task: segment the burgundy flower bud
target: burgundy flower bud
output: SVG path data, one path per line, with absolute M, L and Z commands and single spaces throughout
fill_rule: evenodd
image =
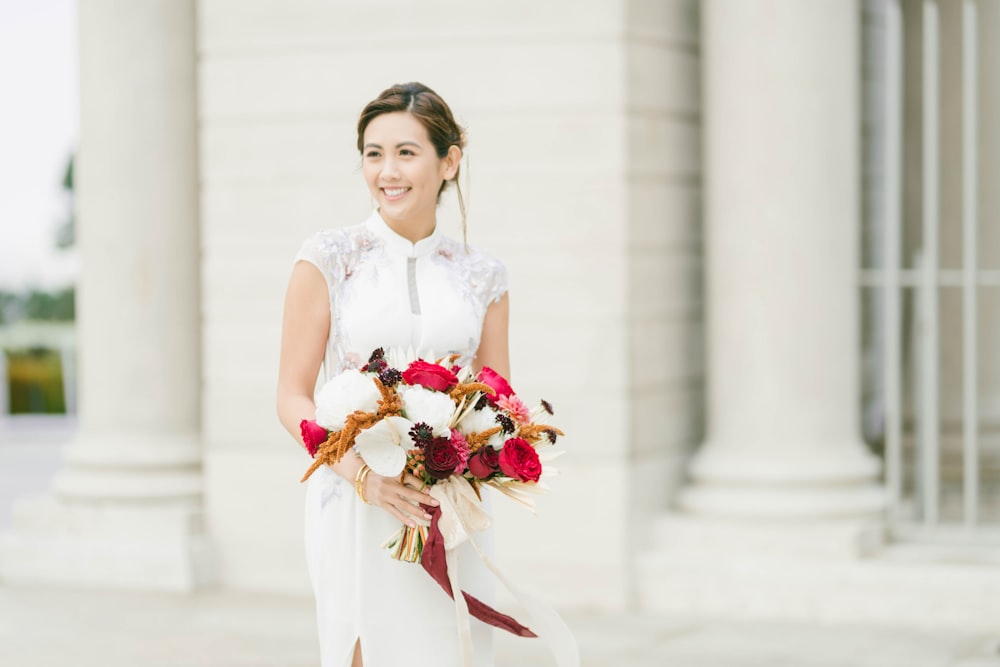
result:
M 499 451 L 488 445 L 484 445 L 474 452 L 470 457 L 468 463 L 469 472 L 475 477 L 479 479 L 488 479 L 495 473 L 500 472 L 499 461 Z

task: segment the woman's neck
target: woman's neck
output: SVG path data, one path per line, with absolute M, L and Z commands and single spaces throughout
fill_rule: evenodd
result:
M 436 226 L 436 217 L 432 216 L 428 219 L 410 220 L 403 222 L 398 221 L 387 218 L 380 212 L 383 220 L 392 231 L 414 244 L 432 235 Z

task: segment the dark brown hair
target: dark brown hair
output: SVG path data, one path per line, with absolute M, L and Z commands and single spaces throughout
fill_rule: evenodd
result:
M 449 107 L 439 95 L 424 84 L 415 82 L 394 85 L 381 92 L 378 97 L 366 105 L 359 118 L 357 132 L 357 149 L 363 153 L 363 139 L 365 130 L 370 122 L 379 115 L 396 112 L 407 112 L 412 114 L 425 128 L 440 160 L 445 158 L 451 146 L 457 146 L 461 151 L 465 146 L 465 134 L 462 128 L 457 124 Z M 463 237 L 465 234 L 465 205 L 458 182 L 460 165 L 454 177 L 462 217 Z M 438 192 L 438 199 L 445 189 L 448 182 L 444 180 Z

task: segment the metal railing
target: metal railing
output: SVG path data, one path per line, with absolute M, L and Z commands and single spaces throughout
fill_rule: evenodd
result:
M 873 205 L 868 209 L 870 260 L 879 267 L 860 270 L 860 282 L 873 306 L 866 315 L 874 320 L 871 331 L 873 399 L 881 409 L 881 439 L 890 526 L 897 537 L 992 542 L 1000 535 L 1000 502 L 985 512 L 979 405 L 979 324 L 981 296 L 988 293 L 1000 298 L 1000 270 L 980 270 L 977 257 L 979 237 L 977 119 L 977 1 L 961 0 L 961 220 L 941 218 L 941 25 L 939 4 L 935 0 L 907 3 L 906 10 L 920 12 L 921 123 L 920 140 L 920 220 L 904 220 L 904 169 L 915 168 L 904 139 L 904 96 L 904 18 L 901 0 L 874 0 L 869 6 L 877 15 L 876 44 L 871 45 L 877 71 L 877 102 L 871 106 L 869 167 Z M 961 289 L 961 386 L 941 387 L 941 294 L 944 289 Z M 956 502 L 951 482 L 943 489 L 941 391 L 961 392 L 960 502 Z M 940 267 L 942 223 L 961 226 L 962 268 Z M 907 223 L 922 239 L 912 258 L 913 268 L 904 267 L 904 234 Z

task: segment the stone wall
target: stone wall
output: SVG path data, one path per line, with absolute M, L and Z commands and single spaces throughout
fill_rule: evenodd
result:
M 199 9 L 205 455 L 207 519 L 219 555 L 221 584 L 232 589 L 306 589 L 301 543 L 301 487 L 296 483 L 307 461 L 278 424 L 273 406 L 283 294 L 297 247 L 313 230 L 359 222 L 370 207 L 354 146 L 356 116 L 364 104 L 391 83 L 418 79 L 440 92 L 470 132 L 463 184 L 469 191 L 469 241 L 503 258 L 511 272 L 511 355 L 514 384 L 523 396 L 550 399 L 567 434 L 553 493 L 541 500 L 537 517 L 496 502 L 499 561 L 524 582 L 538 583 L 557 603 L 618 608 L 629 599 L 629 549 L 644 532 L 641 518 L 665 507 L 687 449 L 700 424 L 700 194 L 697 8 L 696 1 L 509 2 L 487 6 L 441 0 L 420 3 L 201 0 Z M 455 201 L 447 197 L 438 220 L 451 235 L 460 235 Z

